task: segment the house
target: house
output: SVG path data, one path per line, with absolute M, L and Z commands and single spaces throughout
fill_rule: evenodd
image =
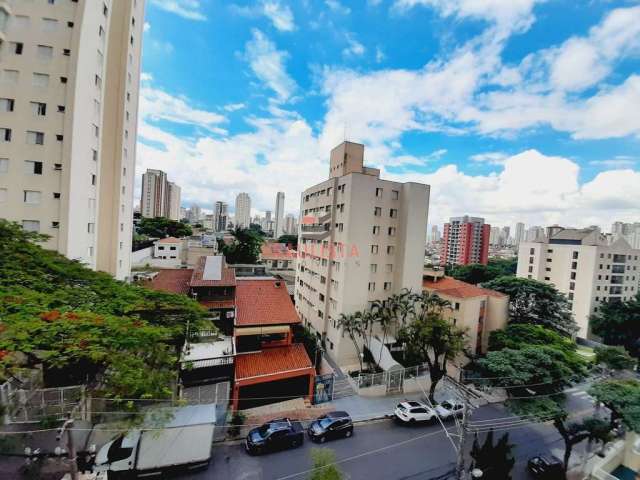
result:
M 260 261 L 270 270 L 295 270 L 296 266 L 297 251 L 290 248 L 287 244 L 274 242 L 266 243 L 261 246 Z
M 158 240 L 154 245 L 154 250 L 152 262 L 153 266 L 174 268 L 182 264 L 182 240 L 174 237 L 168 237 Z
M 442 270 L 425 270 L 423 274 L 423 291 L 434 293 L 451 303 L 451 308 L 445 311 L 445 316 L 451 319 L 456 326 L 466 329 L 469 341 L 468 345 L 473 353 L 477 354 L 486 353 L 488 346 L 488 341 L 490 332 L 506 327 L 508 319 L 508 311 L 509 297 L 499 292 L 483 288 L 446 276 Z

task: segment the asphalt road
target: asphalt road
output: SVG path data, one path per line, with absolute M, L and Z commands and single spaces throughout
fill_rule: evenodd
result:
M 329 442 L 323 446 L 334 450 L 340 467 L 351 480 L 421 480 L 438 479 L 454 468 L 455 454 L 453 447 L 440 425 L 421 425 L 413 427 L 398 425 L 389 420 L 357 425 L 353 438 Z M 299 480 L 308 478 L 311 465 L 310 450 L 317 445 L 306 439 L 304 445 L 296 449 L 254 457 L 246 454 L 242 445 L 222 445 L 214 447 L 212 462 L 208 470 L 178 477 L 185 480 L 225 479 L 236 480 Z M 536 424 L 509 430 L 511 443 L 515 444 L 516 465 L 513 474 L 514 480 L 524 480 L 530 478 L 526 472 L 526 460 L 532 455 L 551 452 L 561 456 L 563 444 L 554 427 L 548 424 Z M 569 392 L 566 406 L 570 413 L 587 413 L 592 407 L 591 401 L 582 391 Z M 483 406 L 473 412 L 472 420 L 486 420 L 504 417 L 511 415 L 501 405 Z M 581 448 L 576 448 L 573 459 L 576 464 L 580 462 Z M 456 433 L 455 423 L 451 422 L 447 425 L 452 433 Z

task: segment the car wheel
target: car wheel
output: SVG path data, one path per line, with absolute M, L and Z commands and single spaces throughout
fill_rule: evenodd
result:
M 324 435 L 319 437 L 318 442 L 321 443 L 321 444 L 326 442 L 326 435 L 325 437 Z
M 345 437 L 348 438 L 352 436 L 353 434 L 353 430 L 350 429 L 345 432 Z
M 296 439 L 291 442 L 291 446 L 292 448 L 296 448 L 296 447 L 300 446 L 300 441 Z
M 415 425 L 416 421 L 415 418 L 411 418 L 409 421 L 409 424 L 414 425 Z

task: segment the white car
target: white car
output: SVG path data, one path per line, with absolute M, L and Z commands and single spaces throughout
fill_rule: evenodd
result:
M 437 405 L 435 409 L 439 417 L 444 420 L 462 416 L 464 409 L 464 403 L 454 400 L 446 400 Z
M 423 403 L 415 401 L 408 401 L 398 404 L 394 412 L 394 415 L 396 419 L 404 423 L 428 422 L 432 422 L 436 421 L 436 415 L 435 411 Z

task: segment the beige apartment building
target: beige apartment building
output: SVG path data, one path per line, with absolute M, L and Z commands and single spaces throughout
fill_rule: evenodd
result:
M 534 242 L 524 242 L 519 245 L 517 276 L 545 282 L 553 285 L 568 298 L 575 319 L 579 327 L 577 337 L 590 338 L 589 318 L 605 302 L 627 301 L 637 294 L 640 275 L 640 250 L 634 249 L 623 239 L 619 239 L 610 244 L 598 229 L 573 229 L 554 226 L 547 229 L 547 236 Z
M 96 269 L 108 272 L 122 280 L 130 274 L 132 212 L 141 45 L 144 16 L 144 0 L 27 0 L 0 0 L 0 217 L 21 223 L 25 229 L 42 232 L 51 237 L 45 246 Z
M 364 167 L 364 145 L 348 142 L 344 142 L 331 151 L 329 179 L 304 191 L 301 198 L 297 270 L 295 292 L 296 308 L 304 324 L 311 328 L 324 343 L 328 354 L 341 365 L 347 367 L 359 364 L 356 352 L 348 337 L 344 337 L 336 322 L 342 313 L 346 314 L 368 309 L 374 300 L 383 300 L 405 288 L 417 292 L 421 291 L 430 189 L 428 185 L 410 182 L 400 183 L 381 179 L 379 169 Z

